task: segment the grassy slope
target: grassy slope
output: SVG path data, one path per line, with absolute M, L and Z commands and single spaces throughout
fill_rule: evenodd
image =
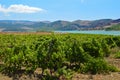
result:
M 110 27 L 105 29 L 108 30 L 120 30 L 120 24 L 115 24 L 117 25 L 113 25 Z

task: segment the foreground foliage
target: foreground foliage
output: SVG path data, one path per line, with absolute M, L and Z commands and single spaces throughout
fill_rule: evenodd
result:
M 43 77 L 43 79 L 48 78 L 53 80 L 53 78 L 59 78 L 62 76 L 64 76 L 64 78 L 68 79 L 72 78 L 72 74 L 77 71 L 77 72 L 86 73 L 90 73 L 94 74 L 99 73 L 104 73 L 118 70 L 117 68 L 113 66 L 108 64 L 104 59 L 105 57 L 109 57 L 111 53 L 111 51 L 110 50 L 115 47 L 120 47 L 119 42 L 120 44 L 120 37 L 118 36 L 112 36 L 94 35 L 74 34 L 63 34 L 43 35 L 31 35 L 33 34 L 27 35 L 2 35 L 1 33 L 0 38 L 0 61 L 4 63 L 1 65 L 0 66 L 2 72 L 9 73 L 14 73 L 23 70 L 25 70 L 26 73 L 30 73 L 30 72 L 34 73 L 34 72 L 37 68 L 41 68 L 42 70 L 42 75 L 48 75 L 45 77 Z M 55 77 L 50 77 L 53 76 Z

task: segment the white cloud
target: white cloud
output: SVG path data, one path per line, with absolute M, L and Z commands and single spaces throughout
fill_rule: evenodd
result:
M 13 4 L 15 5 L 11 5 L 7 8 L 3 7 L 5 6 L 0 5 L 0 12 L 7 13 L 11 13 L 9 12 L 16 13 L 33 13 L 45 11 L 43 9 L 35 7 L 31 7 L 27 5 L 17 4 Z

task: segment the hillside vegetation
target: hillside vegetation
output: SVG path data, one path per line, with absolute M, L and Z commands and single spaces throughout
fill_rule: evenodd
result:
M 110 27 L 105 29 L 108 30 L 114 30 L 119 31 L 120 29 L 120 24 L 115 24 L 117 25 L 113 25 Z

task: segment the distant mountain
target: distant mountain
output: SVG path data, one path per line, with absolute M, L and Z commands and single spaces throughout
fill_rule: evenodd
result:
M 118 20 L 113 20 L 113 23 L 120 23 L 120 19 L 116 19 Z
M 60 20 L 52 22 L 48 21 L 38 21 L 40 22 L 35 21 L 31 21 L 17 20 L 0 20 L 0 31 L 18 31 L 22 32 L 27 31 L 43 31 L 41 30 L 45 31 L 58 30 L 96 30 L 101 29 L 99 30 L 104 29 L 105 29 L 112 26 L 113 27 L 112 25 L 120 24 L 120 19 L 113 20 L 111 19 L 101 19 L 99 20 L 95 20 L 91 21 L 85 20 L 78 20 L 70 22 L 71 21 L 66 21 Z

